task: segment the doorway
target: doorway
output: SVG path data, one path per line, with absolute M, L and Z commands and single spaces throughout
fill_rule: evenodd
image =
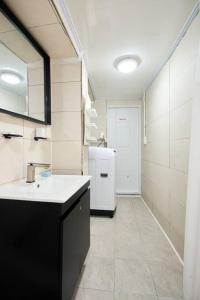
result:
M 116 149 L 117 153 L 116 158 L 116 194 L 123 195 L 140 194 L 140 140 L 140 107 L 127 107 L 125 108 L 122 107 L 118 108 L 108 108 L 107 133 L 108 147 Z

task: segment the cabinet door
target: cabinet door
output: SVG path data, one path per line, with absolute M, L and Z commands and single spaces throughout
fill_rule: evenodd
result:
M 86 256 L 89 248 L 90 242 L 90 192 L 88 189 L 81 197 L 78 203 L 64 220 L 62 225 L 63 229 L 63 246 L 62 269 L 62 300 L 71 300 L 76 284 Z
M 79 224 L 78 219 L 80 215 L 79 203 L 70 213 L 63 221 L 62 228 L 63 226 L 63 242 L 62 249 L 63 253 L 62 258 L 62 300 L 71 300 L 76 284 L 77 279 L 79 275 L 80 269 L 80 261 L 78 233 L 79 228 Z
M 80 246 L 79 244 L 80 256 L 80 270 L 81 270 L 83 265 L 88 251 L 90 246 L 90 192 L 89 188 L 83 196 L 82 196 L 79 207 L 80 218 L 79 219 L 79 240 Z

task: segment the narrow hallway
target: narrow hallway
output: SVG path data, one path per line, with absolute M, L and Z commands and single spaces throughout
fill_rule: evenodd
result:
M 0 266 L 1 299 L 7 300 L 200 300 L 200 136 L 200 0 L 28 0 L 0 0 L 0 239 Z
M 118 205 L 116 214 L 113 219 L 98 217 L 91 217 L 91 245 L 88 256 L 83 269 L 75 299 L 76 300 L 137 300 L 177 300 L 182 299 L 182 266 L 159 227 L 149 212 L 141 199 L 136 198 L 118 198 Z

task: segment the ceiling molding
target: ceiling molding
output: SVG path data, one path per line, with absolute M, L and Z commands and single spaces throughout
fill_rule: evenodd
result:
M 155 73 L 154 74 L 153 78 L 147 83 L 146 87 L 143 92 L 144 94 L 146 91 L 151 85 L 160 72 L 169 60 L 184 37 L 191 25 L 195 18 L 198 14 L 200 11 L 200 0 L 198 0 L 193 9 L 179 33 L 175 41 L 169 51 L 168 54 L 164 60 L 159 66 Z
M 76 29 L 72 16 L 68 7 L 65 1 L 63 0 L 53 0 L 54 3 L 59 11 L 61 10 L 63 15 L 64 19 L 63 21 L 69 36 L 74 46 L 79 57 L 84 61 L 91 87 L 95 100 L 96 98 L 96 97 L 94 81 L 91 74 L 87 58 L 84 51 L 84 48 L 79 37 L 79 35 Z

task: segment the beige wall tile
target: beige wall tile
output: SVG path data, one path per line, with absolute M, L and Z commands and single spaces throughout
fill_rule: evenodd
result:
M 187 182 L 188 178 L 186 173 L 185 175 L 183 172 L 178 171 L 174 169 L 170 169 L 169 172 L 169 182 L 170 188 L 169 186 L 170 191 L 170 195 L 171 199 L 172 199 L 180 204 L 185 207 L 186 207 L 187 189 Z
M 1 170 L 0 179 L 0 184 L 23 178 L 26 174 L 26 168 L 28 162 L 46 162 L 51 163 L 51 127 L 31 122 L 10 116 L 6 114 L 0 113 L 0 131 L 6 133 L 19 134 L 23 136 L 23 138 L 15 138 L 8 140 L 0 137 L 0 166 Z M 30 86 L 30 94 L 31 98 L 32 110 L 34 111 L 38 110 L 37 103 L 38 96 L 42 94 L 42 89 L 40 85 Z M 43 141 L 35 142 L 33 139 L 35 135 L 35 128 L 39 127 L 43 127 L 47 128 L 48 141 Z M 37 81 L 37 75 L 39 74 L 34 74 L 35 84 Z M 42 102 L 43 104 L 43 97 Z
M 53 165 L 53 169 L 58 170 L 67 170 L 71 169 L 80 170 L 82 169 L 82 163 L 81 158 L 82 160 L 82 151 L 81 142 L 73 141 L 53 141 L 52 145 L 53 147 L 52 159 Z
M 51 71 L 52 82 L 55 83 L 79 81 L 80 83 L 81 79 L 81 63 L 79 62 L 75 63 L 61 64 L 52 64 Z
M 185 213 L 186 215 L 185 207 L 184 207 L 179 203 L 172 198 L 170 200 L 170 222 L 171 226 L 176 233 L 183 239 L 184 239 L 185 231 Z
M 156 209 L 159 213 L 164 219 L 169 220 L 169 191 L 163 186 L 159 183 L 152 180 L 151 181 L 151 192 L 153 197 L 152 201 L 153 203 L 153 209 Z
M 183 259 L 184 245 L 185 218 L 187 191 L 187 176 L 189 155 L 191 118 L 192 102 L 194 90 L 196 59 L 199 50 L 200 34 L 199 36 L 200 15 L 198 15 L 180 44 L 166 65 L 146 92 L 147 124 L 147 145 L 142 145 L 142 193 L 143 197 L 166 232 L 180 255 Z
M 172 111 L 170 116 L 171 120 L 170 125 L 170 138 L 174 140 L 179 139 L 186 139 L 190 137 L 191 122 L 192 110 L 192 101 L 190 101 L 185 104 Z
M 190 141 L 187 139 L 183 140 L 179 140 L 173 141 L 170 143 L 170 164 L 171 168 L 175 169 L 182 172 L 187 173 L 188 169 L 189 155 L 189 151 Z
M 12 181 L 19 179 L 23 177 L 23 139 L 21 138 L 10 139 L 10 140 L 0 137 L 0 171 L 1 169 L 0 176 L 0 184 Z
M 67 111 L 81 111 L 81 82 L 68 82 L 66 83 L 53 83 L 52 86 L 52 112 Z
M 185 228 L 185 208 L 177 202 L 172 199 L 170 204 L 171 206 L 170 213 L 171 211 L 170 220 L 170 229 L 169 236 L 176 249 L 180 255 L 183 260 L 184 252 L 184 248 Z
M 56 23 L 59 21 L 58 20 L 55 14 L 49 1 L 47 0 L 28 1 L 26 0 L 6 0 L 6 2 L 9 6 L 12 9 L 22 22 L 24 24 L 28 27 L 43 25 L 48 24 Z
M 166 194 L 170 189 L 170 181 L 171 171 L 169 168 L 169 167 L 162 166 L 151 162 L 145 161 L 144 160 L 142 165 L 143 167 L 142 174 L 147 177 L 149 178 L 159 186 Z
M 147 91 L 146 96 L 147 116 L 147 124 L 156 119 L 169 112 L 169 63 L 166 64 L 166 65 Z
M 44 49 L 51 58 L 72 57 L 76 57 L 77 55 L 67 33 L 65 33 L 61 25 L 59 24 L 48 24 L 48 25 L 32 27 L 29 29 L 31 33 L 36 39 Z
M 169 140 L 169 114 L 167 114 L 151 123 L 147 126 L 147 138 L 148 142 L 155 142 Z
M 144 176 L 149 177 L 149 168 L 150 170 L 149 166 L 149 162 L 144 160 L 142 160 L 141 165 L 141 175 Z
M 39 142 L 28 140 L 24 140 L 24 160 L 25 164 L 29 162 L 47 163 L 51 163 L 51 142 L 47 141 L 37 141 Z
M 81 119 L 81 113 L 79 112 L 54 112 L 56 113 L 52 113 L 52 137 L 53 141 L 81 141 L 82 136 Z
M 169 222 L 163 215 L 155 206 L 153 209 L 153 212 L 158 221 L 166 233 L 168 235 L 169 235 L 170 229 L 170 224 Z
M 47 135 L 47 139 L 51 140 L 51 126 L 47 126 L 40 124 L 31 122 L 24 120 L 24 138 L 27 139 L 33 140 L 35 136 L 35 132 L 36 128 L 46 128 Z
M 159 164 L 163 166 L 169 166 L 169 141 L 165 142 L 160 142 L 148 143 L 144 148 L 143 159 L 145 160 Z
M 142 195 L 146 203 L 147 203 L 151 210 L 153 210 L 153 200 L 154 200 L 153 196 L 154 196 L 152 192 L 152 185 L 151 180 L 143 175 L 142 178 Z
M 52 147 L 53 169 L 59 171 L 60 173 L 62 169 L 64 173 L 68 170 L 75 170 L 82 171 L 82 121 L 83 121 L 81 109 L 82 109 L 81 78 L 81 69 L 82 65 L 80 62 L 64 63 L 54 62 L 52 65 L 52 105 L 53 109 L 52 116 L 52 141 L 53 139 Z
M 176 76 L 176 72 L 174 72 L 174 66 L 172 61 L 170 64 L 170 109 L 172 110 L 178 107 L 191 100 L 194 94 L 195 73 L 196 65 L 196 61 L 189 64 L 183 71 L 182 65 L 180 66 L 181 68 L 181 73 L 179 77 Z
M 8 115 L 1 113 L 0 114 L 0 132 L 3 133 L 7 133 L 18 134 L 23 135 L 23 120 L 22 120 L 18 118 L 12 117 Z

